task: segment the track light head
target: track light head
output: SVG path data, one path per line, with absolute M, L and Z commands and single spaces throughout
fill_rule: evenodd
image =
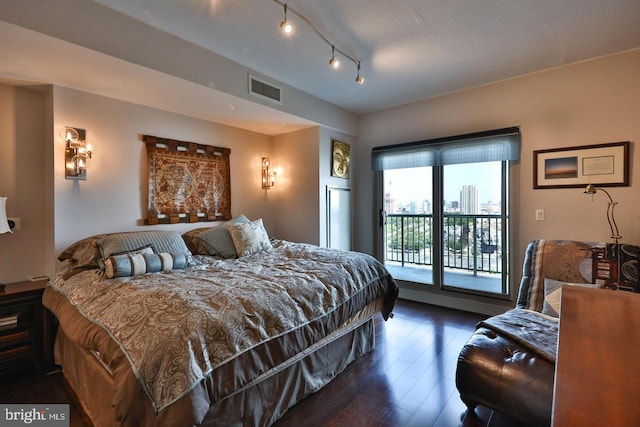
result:
M 287 4 L 284 4 L 284 20 L 281 22 L 280 27 L 283 32 L 285 35 L 289 35 L 293 33 L 293 27 L 291 23 L 287 21 Z
M 357 65 L 357 75 L 356 80 L 355 78 L 356 83 L 361 85 L 364 83 L 365 79 L 360 74 L 360 62 L 358 62 Z
M 285 20 L 283 21 L 282 21 L 280 26 L 284 34 L 288 35 L 292 34 L 293 30 L 293 26 L 288 22 Z
M 340 68 L 340 62 L 339 60 L 335 58 L 335 48 L 332 44 L 332 56 L 329 62 L 329 64 L 332 68 L 336 70 Z

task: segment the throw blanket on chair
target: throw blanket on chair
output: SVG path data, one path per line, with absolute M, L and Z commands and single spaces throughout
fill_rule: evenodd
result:
M 549 361 L 555 364 L 557 348 L 558 326 L 558 319 L 534 311 L 523 309 L 513 309 L 499 315 L 494 316 L 478 323 L 477 327 L 485 327 L 511 339 L 526 348 L 530 350 Z

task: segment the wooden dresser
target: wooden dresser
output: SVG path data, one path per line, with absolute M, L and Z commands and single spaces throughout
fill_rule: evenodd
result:
M 562 291 L 558 349 L 555 378 L 552 424 L 557 427 L 574 426 L 631 426 L 640 424 L 640 405 L 637 400 L 640 389 L 640 294 L 626 292 L 565 286 Z

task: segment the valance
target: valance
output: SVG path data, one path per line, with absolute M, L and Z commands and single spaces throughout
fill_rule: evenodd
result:
M 506 160 L 510 161 L 519 160 L 520 156 L 520 132 L 518 127 L 500 129 L 460 135 L 379 147 L 373 147 L 372 152 L 372 169 L 375 171 L 393 169 L 433 166 L 440 166 L 467 163 L 474 163 Z

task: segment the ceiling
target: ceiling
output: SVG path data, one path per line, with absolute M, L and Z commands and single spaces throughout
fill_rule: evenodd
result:
M 96 41 L 96 34 L 86 34 L 94 45 L 64 41 L 51 31 L 50 15 L 70 16 L 84 13 L 84 29 L 98 23 L 109 28 L 109 35 L 118 33 L 118 25 L 110 26 L 114 11 L 216 53 L 274 80 L 279 81 L 356 114 L 368 113 L 584 60 L 640 48 L 640 0 L 290 0 L 288 17 L 297 27 L 289 38 L 280 32 L 279 25 L 284 16 L 280 0 L 96 0 L 64 0 L 64 9 L 40 0 L 0 0 L 0 81 L 16 80 L 60 85 L 274 135 L 313 125 L 309 120 L 231 95 L 173 76 L 103 53 L 110 40 Z M 335 54 L 343 65 L 337 72 L 329 68 L 331 48 L 315 30 L 341 50 L 360 62 L 364 85 L 356 84 L 356 65 L 340 53 Z M 65 57 L 82 59 L 82 67 L 60 60 Z M 313 26 L 291 13 L 291 9 L 301 13 Z M 132 40 L 144 47 L 145 40 Z
M 95 0 L 99 3 L 217 53 L 252 69 L 355 113 L 366 113 L 584 60 L 640 47 L 640 0 L 445 0 L 289 0 L 288 6 L 303 15 L 335 46 L 361 62 L 365 85 L 355 85 L 356 65 L 338 54 L 343 66 L 336 73 L 329 68 L 331 49 L 309 25 L 289 11 L 288 17 L 297 27 L 289 38 L 280 32 L 279 25 L 284 16 L 283 6 L 271 0 Z

